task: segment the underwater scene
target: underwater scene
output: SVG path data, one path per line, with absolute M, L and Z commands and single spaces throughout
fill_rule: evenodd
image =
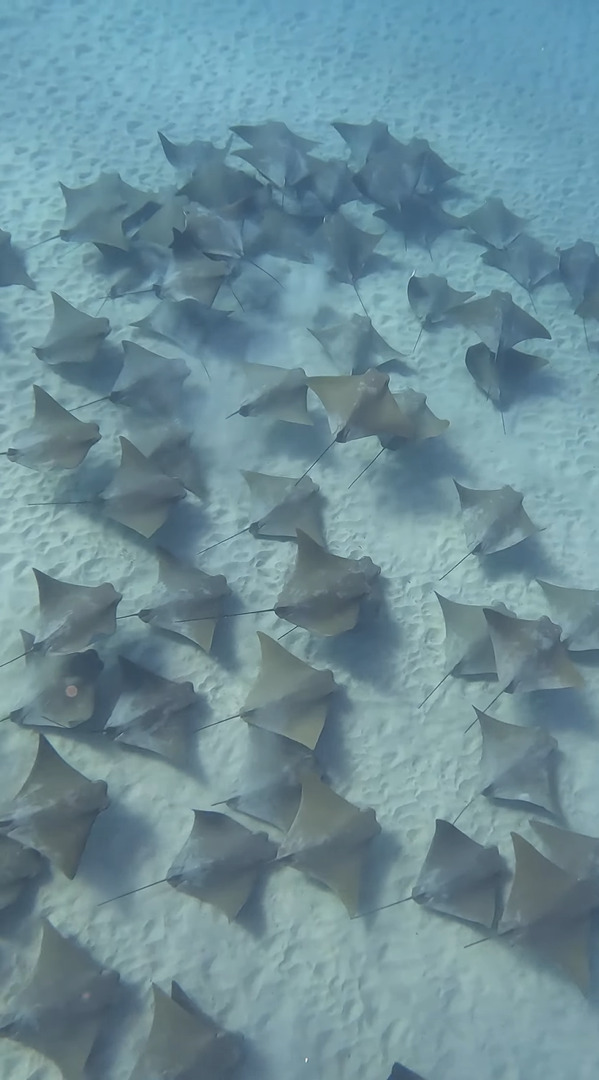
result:
M 3 0 L 0 26 L 0 1080 L 596 1080 L 599 1069 L 599 136 L 596 119 L 599 9 L 585 0 L 421 1 L 309 0 L 97 0 Z

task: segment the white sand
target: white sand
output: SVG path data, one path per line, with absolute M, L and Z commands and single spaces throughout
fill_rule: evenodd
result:
M 24 246 L 54 232 L 63 214 L 58 180 L 74 186 L 116 167 L 129 182 L 153 187 L 173 180 L 154 133 L 223 140 L 228 125 L 276 116 L 340 154 L 343 146 L 326 125 L 330 119 L 386 119 L 399 137 L 421 134 L 464 173 L 465 211 L 493 193 L 531 220 L 531 232 L 551 245 L 595 238 L 599 157 L 594 80 L 599 13 L 581 0 L 565 5 L 505 0 L 501 5 L 425 0 L 413 5 L 336 0 L 308 8 L 297 0 L 211 3 L 35 3 L 5 3 L 0 20 L 0 223 Z M 196 779 L 134 753 L 52 739 L 59 752 L 90 777 L 107 779 L 112 806 L 97 820 L 74 883 L 55 875 L 40 890 L 35 908 L 121 973 L 129 1005 L 100 1042 L 89 1069 L 93 1080 L 126 1080 L 150 1024 L 149 984 L 176 978 L 207 1012 L 248 1038 L 243 1080 L 384 1080 L 396 1058 L 433 1080 L 595 1080 L 599 1050 L 596 1003 L 526 955 L 492 943 L 464 952 L 473 930 L 407 905 L 352 923 L 337 900 L 290 869 L 272 876 L 250 911 L 249 929 L 164 886 L 98 909 L 98 900 L 161 877 L 188 833 L 191 807 L 205 807 L 236 789 L 244 762 L 246 731 L 235 721 L 199 736 Z M 373 452 L 368 441 L 336 448 L 315 472 L 327 498 L 326 528 L 332 551 L 368 555 L 383 567 L 387 608 L 370 632 L 325 642 L 298 630 L 287 641 L 299 655 L 333 670 L 346 691 L 323 736 L 323 755 L 334 787 L 357 804 L 374 807 L 384 832 L 372 848 L 364 907 L 407 895 L 426 851 L 436 815 L 453 818 L 475 792 L 480 740 L 475 729 L 464 735 L 473 704 L 486 705 L 490 688 L 451 681 L 420 713 L 415 706 L 443 671 L 442 624 L 431 586 L 465 548 L 450 475 L 472 486 L 512 485 L 525 492 L 530 515 L 547 527 L 530 553 L 480 565 L 471 558 L 444 583 L 447 594 L 468 602 L 504 601 L 524 617 L 542 614 L 542 595 L 530 579 L 536 574 L 564 584 L 597 587 L 598 471 L 596 348 L 591 357 L 563 287 L 539 289 L 535 303 L 554 340 L 539 350 L 553 362 L 544 388 L 513 405 L 503 437 L 499 417 L 477 392 L 462 362 L 469 337 L 456 329 L 421 338 L 412 383 L 451 424 L 443 451 L 384 458 L 347 496 L 348 483 Z M 74 508 L 30 508 L 28 502 L 52 497 L 55 481 L 6 463 L 1 472 L 0 574 L 2 658 L 19 652 L 18 627 L 36 628 L 33 566 L 83 584 L 111 580 L 125 595 L 121 611 L 134 610 L 155 581 L 152 551 L 126 532 Z M 208 383 L 196 358 L 184 419 L 194 420 L 212 495 L 201 515 L 191 497 L 165 539 L 193 551 L 244 526 L 247 504 L 239 467 L 299 472 L 313 453 L 310 432 L 289 432 L 250 420 L 220 420 L 241 402 L 241 383 L 230 362 Z M 93 311 L 104 286 L 92 250 L 54 243 L 32 251 L 28 263 L 40 291 L 3 290 L 0 299 L 2 383 L 0 422 L 3 448 L 31 413 L 31 382 L 37 380 L 68 407 L 82 402 L 82 392 L 39 364 L 30 349 L 44 337 L 50 314 L 50 288 Z M 502 699 L 495 712 L 501 719 L 541 723 L 558 738 L 562 752 L 559 791 L 571 827 L 598 835 L 596 670 L 588 667 L 585 693 Z M 127 624 L 116 644 L 168 675 L 192 678 L 216 718 L 236 711 L 257 668 L 256 628 L 273 631 L 275 618 L 262 615 L 227 627 L 212 658 Z M 361 291 L 379 329 L 408 352 L 417 332 L 404 297 L 408 273 L 436 271 L 460 288 L 505 288 L 528 307 L 526 295 L 506 277 L 481 265 L 476 248 L 450 234 L 435 243 L 432 259 L 387 237 L 380 248 L 396 257 L 396 266 L 368 276 Z M 204 568 L 225 573 L 244 606 L 269 606 L 294 555 L 290 547 L 240 538 L 206 555 Z M 275 327 L 259 359 L 325 371 L 318 348 L 303 331 L 322 295 L 319 273 L 294 268 L 285 326 Z M 34 961 L 38 933 L 33 916 L 7 927 L 0 948 L 2 990 L 9 996 Z M 527 831 L 527 814 L 492 806 L 479 797 L 459 822 L 479 842 L 494 840 L 509 859 L 509 830 Z M 34 756 L 35 737 L 8 724 L 1 729 L 0 789 L 3 801 L 18 789 Z M 56 1070 L 6 1040 L 0 1044 L 0 1074 L 7 1080 L 56 1080 Z M 90 468 L 116 459 L 116 435 L 131 430 L 127 412 L 105 404 L 92 411 L 105 437 L 89 456 Z M 118 341 L 152 305 L 143 298 L 106 306 Z M 2 713 L 15 706 L 26 692 L 21 665 L 2 670 Z M 338 286 L 326 298 L 347 313 L 356 307 L 350 288 Z

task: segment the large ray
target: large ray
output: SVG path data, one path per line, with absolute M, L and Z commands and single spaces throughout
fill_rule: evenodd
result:
M 120 694 L 113 712 L 103 730 L 116 741 L 151 752 L 180 764 L 184 760 L 188 746 L 192 708 L 197 705 L 198 699 L 191 682 L 183 682 L 170 680 L 123 656 L 119 656 L 120 682 Z
M 252 725 L 261 727 L 299 743 L 311 750 L 315 748 L 324 726 L 330 697 L 337 688 L 331 670 L 319 670 L 292 654 L 276 641 L 264 633 L 257 632 L 261 651 L 261 666 L 257 677 L 239 713 L 240 717 Z
M 90 831 L 97 815 L 108 806 L 107 786 L 104 781 L 91 781 L 65 762 L 44 737 L 40 734 L 36 759 L 26 780 L 14 799 L 0 811 L 0 831 L 43 854 L 69 878 L 74 877 Z
M 247 757 L 239 793 L 223 801 L 230 809 L 272 825 L 287 833 L 296 816 L 300 805 L 302 780 L 307 771 L 321 774 L 313 753 L 301 744 L 260 727 L 251 726 L 249 730 L 250 753 Z
M 274 861 L 278 848 L 264 832 L 254 833 L 229 817 L 218 812 L 195 810 L 193 827 L 186 842 L 168 871 L 166 879 L 171 886 L 219 909 L 231 920 L 235 919 L 247 902 L 264 867 Z
M 308 383 L 305 371 L 300 367 L 291 369 L 256 363 L 246 363 L 243 368 L 243 372 L 250 389 L 250 397 L 232 415 L 239 415 L 243 417 L 267 416 L 277 420 L 303 425 L 312 425 L 312 420 L 308 413 L 306 403 Z
M 231 592 L 224 575 L 210 575 L 199 569 L 182 563 L 166 550 L 159 548 L 159 580 L 162 587 L 159 594 L 149 600 L 146 606 L 137 613 L 140 619 L 148 625 L 174 633 L 198 645 L 206 652 L 210 651 L 216 626 L 223 613 L 224 602 Z
M 35 470 L 64 469 L 75 469 L 85 458 L 90 448 L 98 442 L 101 436 L 98 425 L 93 422 L 86 423 L 76 418 L 39 386 L 33 384 L 34 416 L 31 424 L 14 435 L 12 441 L 13 445 L 5 452 L 9 460 Z
M 100 496 L 100 500 L 108 517 L 133 530 L 148 539 L 163 525 L 174 505 L 185 497 L 186 489 L 180 481 L 162 472 L 126 438 L 120 435 L 121 461 L 118 470 Z
M 504 249 L 524 231 L 526 220 L 516 215 L 506 208 L 500 197 L 488 197 L 480 207 L 459 219 L 461 225 L 469 231 L 475 239 L 495 249 Z
M 298 812 L 278 851 L 277 859 L 282 860 L 325 885 L 337 895 L 351 916 L 357 912 L 363 863 L 368 842 L 381 831 L 374 810 L 358 808 L 335 793 L 314 774 L 308 773 L 303 777 L 301 799 Z
M 0 911 L 12 904 L 18 899 L 26 883 L 40 874 L 43 868 L 43 860 L 39 852 L 32 848 L 27 847 L 11 837 L 0 833 Z
M 599 590 L 561 587 L 537 578 L 537 582 L 543 591 L 562 628 L 563 641 L 569 651 L 590 651 L 599 650 Z
M 117 972 L 101 967 L 81 946 L 60 934 L 45 918 L 42 922 L 42 938 L 37 962 L 28 984 L 16 997 L 0 1030 L 0 1034 L 36 1051 L 56 1065 L 63 1080 L 83 1080 L 87 1074 L 85 1066 L 106 1012 L 116 996 L 119 979 Z
M 153 983 L 153 1018 L 148 1038 L 128 1080 L 192 1080 L 224 1080 L 232 1075 L 243 1057 L 242 1038 L 223 1029 L 192 1003 L 176 982 L 172 982 L 170 996 Z
M 375 329 L 370 318 L 364 315 L 355 314 L 340 322 L 335 312 L 325 310 L 315 326 L 308 328 L 313 337 L 318 341 L 334 365 L 341 371 L 353 375 L 361 375 L 373 368 L 378 368 L 406 373 L 406 367 L 402 353 L 394 349 Z
M 421 703 L 422 706 L 450 676 L 459 677 L 485 677 L 496 675 L 496 664 L 489 631 L 481 605 L 461 603 L 434 592 L 440 605 L 445 625 L 445 640 L 446 674 L 426 696 Z M 498 609 L 507 613 L 507 609 L 502 605 L 497 605 Z
M 331 554 L 299 529 L 297 535 L 297 556 L 294 569 L 281 590 L 274 611 L 280 618 L 324 636 L 333 636 L 353 628 L 359 620 L 361 603 L 370 595 L 375 579 L 380 575 L 380 570 L 367 555 L 358 559 L 345 558 Z
M 67 729 L 76 727 L 90 719 L 94 712 L 96 697 L 96 684 L 104 665 L 97 652 L 92 650 L 63 655 L 38 652 L 34 647 L 35 640 L 33 635 L 21 630 L 26 660 L 28 688 L 34 690 L 34 697 L 23 706 L 10 713 L 10 720 L 22 726 L 44 727 L 49 725 Z
M 473 840 L 448 821 L 437 818 L 435 825 L 435 832 L 417 881 L 412 891 L 412 900 L 429 909 L 490 928 L 494 924 L 497 912 L 498 893 L 501 875 L 504 871 L 504 864 L 496 845 L 486 847 Z
M 12 244 L 10 232 L 0 229 L 0 288 L 15 285 L 21 285 L 33 290 L 37 287 L 27 272 L 24 257 Z
M 579 688 L 585 683 L 582 675 L 570 660 L 561 637 L 561 628 L 544 615 L 538 619 L 521 619 L 490 608 L 483 608 L 484 615 L 487 622 L 495 656 L 500 692 L 518 693 L 565 688 Z
M 65 241 L 83 241 L 100 242 L 108 224 L 113 221 L 120 225 L 122 242 L 114 244 L 126 250 L 127 246 L 122 229 L 123 221 L 141 212 L 146 205 L 153 200 L 152 194 L 135 188 L 123 181 L 118 173 L 100 173 L 96 181 L 78 188 L 70 188 L 60 182 L 60 186 L 65 202 L 65 216 L 59 235 Z
M 555 757 L 558 744 L 554 738 L 540 728 L 527 728 L 502 722 L 475 708 L 482 735 L 481 778 L 482 782 L 481 793 L 488 798 L 529 804 L 555 815 L 559 812 L 555 795 L 554 773 Z
M 482 261 L 486 264 L 505 271 L 529 293 L 558 270 L 558 257 L 549 251 L 537 240 L 524 233 L 521 233 L 502 249 L 491 248 L 482 254 Z
M 473 291 L 462 291 L 452 288 L 448 283 L 447 278 L 434 274 L 418 277 L 414 271 L 409 279 L 407 287 L 407 296 L 410 307 L 421 324 L 423 329 L 429 329 L 436 324 L 442 321 L 446 315 L 455 311 L 475 295 Z
M 102 343 L 110 331 L 109 320 L 103 317 L 93 317 L 72 306 L 57 293 L 51 292 L 54 314 L 51 326 L 42 345 L 33 349 L 37 357 L 52 366 L 66 364 L 89 364 L 95 359 Z
M 468 553 L 441 576 L 444 578 L 471 554 L 484 555 L 495 553 L 513 547 L 538 531 L 538 527 L 531 521 L 523 507 L 523 495 L 509 485 L 505 485 L 498 489 L 469 489 L 454 480 L 460 503 L 464 531 L 468 548 Z

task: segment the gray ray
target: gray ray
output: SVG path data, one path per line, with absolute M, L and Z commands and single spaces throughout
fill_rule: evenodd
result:
M 101 439 L 98 425 L 93 422 L 86 423 L 76 418 L 40 387 L 34 384 L 34 416 L 31 424 L 14 435 L 11 446 L 6 453 L 9 460 L 35 470 L 76 468 L 85 458 L 90 448 Z
M 496 661 L 498 679 L 502 692 L 527 692 L 565 688 L 580 688 L 584 683 L 583 677 L 569 658 L 561 637 L 561 628 L 544 615 L 538 619 L 520 619 L 489 608 L 483 608 L 484 614 L 488 625 Z
M 27 272 L 24 258 L 18 249 L 13 246 L 10 232 L 0 229 L 0 287 L 8 287 L 12 285 L 20 285 L 35 291 L 36 286 Z
M 91 781 L 68 764 L 56 752 L 43 735 L 39 735 L 37 757 L 26 780 L 12 801 L 0 811 L 0 829 L 3 833 L 36 850 L 45 856 L 69 878 L 74 877 L 96 815 L 108 806 L 107 786 L 104 781 Z
M 244 255 L 243 224 L 235 213 L 229 213 L 223 209 L 219 214 L 215 211 L 207 211 L 191 207 L 186 214 L 186 224 L 185 233 L 201 253 L 212 259 L 241 259 Z
M 298 528 L 322 546 L 325 544 L 321 520 L 321 499 L 319 487 L 307 475 L 298 480 L 292 477 L 277 476 L 244 470 L 242 474 L 249 488 L 252 500 L 252 521 L 247 530 L 254 536 L 261 538 L 285 538 L 296 539 L 296 532 Z
M 204 477 L 204 467 L 195 449 L 191 444 L 193 436 L 190 431 L 178 425 L 171 425 L 158 431 L 154 428 L 147 439 L 142 432 L 136 442 L 142 442 L 142 449 L 151 464 L 164 473 L 179 480 L 189 492 L 194 493 L 200 500 L 206 497 L 206 485 Z
M 338 121 L 333 122 L 332 125 L 349 148 L 351 165 L 355 170 L 360 170 L 372 155 L 385 149 L 389 142 L 390 138 L 387 124 L 377 120 L 373 120 L 367 124 L 354 124 Z
M 313 337 L 318 341 L 335 366 L 342 371 L 354 375 L 360 375 L 373 368 L 398 371 L 402 374 L 406 373 L 405 357 L 399 350 L 395 350 L 375 329 L 370 318 L 364 315 L 355 314 L 340 322 L 334 312 L 328 310 L 321 313 L 324 323 L 320 319 L 318 325 L 308 328 Z
M 275 187 L 286 191 L 293 188 L 309 175 L 309 166 L 305 152 L 294 146 L 281 142 L 275 141 L 267 145 L 260 143 L 250 147 L 234 151 L 233 154 L 250 164 L 264 179 Z
M 176 231 L 181 232 L 185 227 L 187 202 L 183 196 L 168 194 L 154 204 L 153 212 L 146 215 L 139 224 L 126 222 L 125 227 L 131 249 L 137 252 L 145 247 L 155 252 L 161 250 L 165 253 L 170 252 Z
M 509 293 L 493 289 L 488 296 L 470 301 L 457 309 L 456 316 L 462 325 L 473 329 L 492 353 L 496 354 L 523 341 L 539 338 L 550 340 L 551 336 L 544 326 L 515 303 Z
M 558 257 L 549 251 L 537 240 L 524 233 L 521 233 L 502 249 L 493 248 L 483 253 L 482 260 L 485 264 L 505 271 L 519 284 L 530 293 L 558 269 Z
M 208 209 L 219 209 L 253 198 L 264 189 L 261 182 L 241 169 L 235 169 L 219 161 L 212 161 L 195 169 L 190 177 L 177 193 L 188 197 L 192 202 L 196 202 Z
M 410 417 L 402 411 L 395 397 L 389 389 L 389 374 L 372 368 L 361 375 L 316 376 L 308 379 L 308 386 L 319 398 L 327 414 L 331 428 L 335 433 L 335 442 L 345 442 L 370 436 L 406 438 L 410 437 L 413 427 Z
M 337 280 L 356 286 L 357 281 L 363 276 L 368 262 L 381 239 L 381 234 L 374 234 L 358 228 L 339 212 L 329 215 L 322 225 L 321 230 L 331 261 L 331 272 Z
M 42 922 L 42 937 L 39 955 L 29 983 L 17 996 L 0 1030 L 0 1034 L 36 1051 L 55 1064 L 64 1080 L 83 1080 L 86 1075 L 86 1063 L 106 1013 L 116 996 L 119 978 L 116 972 L 103 968 L 79 945 L 59 933 L 45 918 Z
M 184 248 L 184 244 L 176 233 L 172 251 L 172 260 L 166 267 L 154 289 L 159 299 L 174 302 L 189 300 L 200 302 L 202 308 L 211 308 L 225 280 L 229 277 L 230 269 L 226 262 L 210 258 L 197 250 L 190 252 Z M 168 337 L 169 333 L 178 333 L 177 328 L 176 312 L 172 312 L 167 318 L 163 313 L 154 316 L 154 323 L 158 328 L 158 336 Z M 161 325 L 166 329 L 166 334 L 161 334 Z
M 99 215 L 108 215 L 118 212 L 121 221 L 140 211 L 152 198 L 150 193 L 135 188 L 123 181 L 117 172 L 101 173 L 95 181 L 79 188 L 69 188 L 60 182 L 60 186 L 65 202 L 65 215 L 60 235 L 63 240 L 75 240 L 88 238 L 84 234 L 89 221 L 97 219 Z
M 148 539 L 163 525 L 174 505 L 185 497 L 186 489 L 180 481 L 162 472 L 131 443 L 120 435 L 121 461 L 118 470 L 100 496 L 106 515 L 121 524 L 133 530 Z
M 488 798 L 527 803 L 556 816 L 559 812 L 555 794 L 555 756 L 558 746 L 554 738 L 539 728 L 526 728 L 502 722 L 475 708 L 476 716 L 480 726 L 483 743 L 481 761 L 481 793 Z
M 468 347 L 465 358 L 466 367 L 481 391 L 495 404 L 501 409 L 505 396 L 506 388 L 516 380 L 523 379 L 548 365 L 547 360 L 534 354 L 529 354 L 513 348 L 501 348 L 500 353 L 493 353 L 484 342 Z
M 526 220 L 516 215 L 506 208 L 502 200 L 497 197 L 489 197 L 480 207 L 459 219 L 463 227 L 468 229 L 476 239 L 496 249 L 503 249 L 522 233 L 526 224 Z
M 239 713 L 248 724 L 264 728 L 314 750 L 324 727 L 331 696 L 337 689 L 332 671 L 317 669 L 294 655 L 265 633 L 257 632 L 261 651 L 261 666 L 258 674 Z
M 504 870 L 504 864 L 496 845 L 485 847 L 469 837 L 448 821 L 437 819 L 435 823 L 435 832 L 411 896 L 415 902 L 431 910 L 490 928 L 495 923 L 500 878 Z
M 104 340 L 110 332 L 110 325 L 107 318 L 91 316 L 74 307 L 56 293 L 51 292 L 55 316 L 44 342 L 33 350 L 38 358 L 51 365 L 72 364 L 89 364 L 94 360 Z
M 34 568 L 33 572 L 35 576 L 39 594 L 40 628 L 34 647 L 44 653 L 67 654 L 78 652 L 86 648 L 99 637 L 112 635 L 116 629 L 116 609 L 122 597 L 109 582 L 95 586 L 84 586 L 54 578 Z
M 507 549 L 523 541 L 538 531 L 538 527 L 529 518 L 523 507 L 523 495 L 507 484 L 498 489 L 469 489 L 454 480 L 460 503 L 463 527 L 469 552 L 477 554 L 490 554 Z
M 301 263 L 313 263 L 314 242 L 312 237 L 317 235 L 315 224 L 310 228 L 307 223 L 287 213 L 280 207 L 275 204 L 269 204 L 260 214 L 258 220 L 244 222 L 244 246 L 246 257 L 253 258 L 265 254 Z
M 164 549 L 158 549 L 160 590 L 157 596 L 151 597 L 144 608 L 138 612 L 139 618 L 150 626 L 170 631 L 198 645 L 206 652 L 210 651 L 216 626 L 223 613 L 224 602 L 231 592 L 224 575 L 210 575 L 195 567 L 183 564 Z
M 249 125 L 237 125 L 231 126 L 230 130 L 246 142 L 255 147 L 268 148 L 277 145 L 281 145 L 296 149 L 302 152 L 307 152 L 316 146 L 316 142 L 297 135 L 283 122 L 270 120 L 259 124 Z
M 418 276 L 413 272 L 408 281 L 407 290 L 408 301 L 410 306 L 423 328 L 427 329 L 439 322 L 449 313 L 453 312 L 475 295 L 474 291 L 460 291 L 453 288 L 448 284 L 447 278 L 434 274 Z
M 26 883 L 40 874 L 43 868 L 43 859 L 39 852 L 23 845 L 19 841 L 0 833 L 0 911 L 14 903 L 19 897 Z
M 163 300 L 145 317 L 132 324 L 144 332 L 166 339 L 191 355 L 195 356 L 217 339 L 231 313 L 210 307 L 198 300 L 189 297 L 178 301 L 169 299 Z
M 381 830 L 374 809 L 359 809 L 334 792 L 313 773 L 306 773 L 303 778 L 301 799 L 298 812 L 287 834 L 280 845 L 277 857 L 325 885 L 339 897 L 350 915 L 357 914 L 363 864 L 367 845 Z
M 537 582 L 542 589 L 553 611 L 559 620 L 565 645 L 569 651 L 590 651 L 599 649 L 599 590 L 575 589 L 558 586 L 537 578 Z
M 308 383 L 305 371 L 301 368 L 290 369 L 257 363 L 248 363 L 243 366 L 244 376 L 252 391 L 251 396 L 233 415 L 250 416 L 268 416 L 282 421 L 304 425 L 312 425 L 312 421 L 308 413 L 306 404 Z
M 116 741 L 151 752 L 179 764 L 185 759 L 189 740 L 192 708 L 197 705 L 198 699 L 191 682 L 173 681 L 157 674 L 123 656 L 119 656 L 120 682 L 120 694 L 113 712 L 103 730 Z
M 336 160 L 321 160 L 308 155 L 305 159 L 308 167 L 308 175 L 296 185 L 294 193 L 301 216 L 322 218 L 338 210 L 341 206 L 360 198 L 360 193 L 353 182 L 352 175 L 346 163 Z
M 449 426 L 449 421 L 437 417 L 428 406 L 426 395 L 409 388 L 391 395 L 395 404 L 398 408 L 400 419 L 398 423 L 399 431 L 386 434 L 378 435 L 383 448 L 393 450 L 401 448 L 407 442 L 418 442 L 441 435 Z
M 94 712 L 96 696 L 96 684 L 104 665 L 96 651 L 90 650 L 63 655 L 39 652 L 34 648 L 35 640 L 33 635 L 21 630 L 29 683 L 35 692 L 33 698 L 25 705 L 10 713 L 10 720 L 24 727 L 39 727 L 54 726 L 65 729 L 74 728 L 90 719 Z
M 242 1060 L 243 1050 L 241 1037 L 228 1032 L 220 1027 L 196 1006 L 191 1001 L 177 983 L 172 982 L 170 995 L 152 983 L 153 1005 L 152 1023 L 148 1037 L 129 1080 L 219 1080 L 230 1077 Z
M 158 130 L 158 136 L 167 161 L 179 172 L 190 173 L 207 165 L 214 163 L 219 164 L 223 163 L 229 151 L 232 140 L 231 136 L 224 147 L 218 147 L 208 140 L 195 139 L 187 143 L 174 143 L 163 133 Z
M 371 594 L 374 583 L 381 571 L 367 555 L 358 559 L 345 558 L 331 554 L 299 529 L 297 535 L 297 554 L 295 566 L 278 596 L 275 611 L 278 617 L 324 636 L 333 636 L 353 628 L 359 619 L 361 604 Z
M 599 839 L 543 822 L 531 819 L 530 823 L 548 851 L 553 862 L 579 881 L 599 882 Z
M 433 198 L 415 194 L 411 194 L 401 199 L 401 204 L 375 211 L 373 216 L 381 219 L 403 235 L 406 248 L 411 241 L 426 249 L 431 256 L 431 245 L 445 231 L 459 229 L 459 220 L 442 208 Z
M 121 343 L 124 354 L 124 364 L 109 396 L 110 400 L 114 403 L 125 405 L 140 410 L 158 414 L 173 414 L 180 403 L 183 382 L 189 377 L 190 369 L 182 358 L 166 358 L 144 348 L 134 341 L 125 340 Z
M 591 242 L 578 239 L 574 245 L 566 249 L 557 249 L 559 258 L 559 276 L 567 289 L 576 310 L 586 298 L 594 293 L 599 286 L 599 257 L 594 246 Z
M 223 814 L 210 811 L 194 810 L 194 824 L 186 842 L 168 871 L 166 880 L 176 889 L 214 906 L 223 912 L 230 921 L 235 919 L 247 902 L 256 885 L 261 871 L 276 858 L 277 847 L 264 832 L 255 833 Z
M 306 772 L 321 773 L 313 753 L 299 743 L 260 727 L 249 726 L 250 751 L 247 757 L 239 793 L 224 800 L 226 805 L 234 811 L 267 823 L 287 832 L 297 814 L 300 805 L 302 779 Z

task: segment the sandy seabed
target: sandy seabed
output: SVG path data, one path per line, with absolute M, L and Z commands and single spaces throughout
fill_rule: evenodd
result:
M 599 155 L 594 68 L 599 12 L 581 1 L 568 5 L 516 4 L 329 2 L 325 8 L 271 0 L 196 4 L 34 3 L 21 0 L 0 13 L 0 225 L 23 247 L 55 232 L 64 211 L 58 180 L 74 187 L 114 168 L 130 183 L 154 188 L 174 180 L 156 137 L 225 139 L 228 125 L 277 117 L 333 155 L 345 152 L 328 121 L 384 119 L 399 138 L 422 135 L 463 174 L 464 198 L 450 208 L 463 213 L 498 194 L 550 248 L 596 237 Z M 9 998 L 35 961 L 39 931 L 33 914 L 44 914 L 122 976 L 129 1004 L 100 1039 L 88 1066 L 91 1080 L 126 1080 L 149 1029 L 151 980 L 167 987 L 172 977 L 211 1015 L 248 1039 L 242 1080 L 384 1080 L 396 1058 L 431 1080 L 592 1080 L 599 1055 L 598 994 L 589 998 L 522 951 L 491 943 L 463 952 L 474 931 L 409 904 L 351 922 L 337 899 L 290 869 L 271 876 L 239 925 L 165 885 L 101 908 L 98 901 L 162 876 L 191 827 L 190 807 L 205 808 L 239 788 L 247 746 L 246 728 L 235 721 L 197 736 L 197 763 L 186 775 L 153 758 L 54 736 L 52 742 L 77 769 L 108 782 L 111 806 L 96 822 L 74 882 L 53 874 L 40 888 L 31 916 L 0 922 L 1 992 Z M 370 849 L 363 899 L 365 909 L 407 895 L 426 853 L 436 817 L 454 818 L 476 790 L 480 735 L 463 731 L 492 688 L 453 680 L 419 712 L 416 705 L 443 672 L 443 626 L 432 587 L 465 548 L 452 479 L 486 489 L 508 483 L 525 493 L 529 515 L 545 529 L 534 544 L 494 561 L 467 560 L 444 584 L 447 595 L 470 603 L 504 602 L 525 618 L 545 611 L 534 577 L 585 588 L 597 588 L 598 490 L 597 331 L 591 326 L 589 350 L 564 288 L 552 283 L 536 293 L 537 316 L 553 334 L 540 351 L 552 362 L 547 375 L 507 412 L 505 438 L 498 415 L 477 391 L 462 361 L 471 337 L 456 327 L 420 338 L 410 384 L 427 394 L 433 412 L 452 421 L 442 449 L 385 456 L 349 494 L 348 484 L 373 453 L 372 440 L 335 448 L 313 474 L 326 496 L 326 531 L 330 550 L 343 555 L 368 554 L 383 570 L 386 602 L 377 622 L 333 641 L 295 631 L 287 643 L 299 656 L 332 669 L 343 691 L 326 726 L 321 752 L 332 787 L 354 803 L 375 808 L 382 832 Z M 31 566 L 86 585 L 111 580 L 134 611 L 155 583 L 155 558 L 149 545 L 81 508 L 30 507 L 28 503 L 52 496 L 55 481 L 6 463 L 0 475 L 0 630 L 6 659 L 20 650 L 19 627 L 35 628 L 36 596 Z M 248 504 L 240 467 L 297 476 L 315 453 L 311 433 L 225 416 L 240 404 L 244 384 L 234 364 L 210 365 L 210 383 L 196 357 L 180 419 L 197 433 L 210 493 L 205 505 L 189 499 L 159 538 L 188 555 L 243 527 Z M 38 290 L 5 289 L 0 296 L 2 447 L 31 414 L 31 382 L 38 381 L 68 408 L 81 402 L 81 389 L 41 365 L 30 348 L 44 339 L 51 312 L 50 289 L 92 312 L 106 286 L 91 248 L 53 243 L 32 250 L 27 263 Z M 560 742 L 559 791 L 570 827 L 598 836 L 597 756 L 599 671 L 587 666 L 585 692 L 504 697 L 494 713 L 502 720 L 540 724 Z M 449 232 L 434 243 L 433 257 L 388 235 L 380 249 L 394 261 L 365 278 L 361 293 L 379 331 L 408 354 L 418 331 L 405 299 L 409 273 L 442 273 L 459 289 L 505 288 L 527 309 L 529 297 L 510 279 L 481 263 L 475 246 Z M 191 678 L 214 718 L 237 712 L 258 664 L 255 628 L 277 632 L 275 616 L 263 615 L 224 627 L 209 657 L 133 627 L 119 631 L 119 647 L 170 677 Z M 342 313 L 357 310 L 351 288 L 328 285 L 318 268 L 292 267 L 279 314 L 252 359 L 324 373 L 323 355 L 305 330 L 323 299 Z M 291 545 L 258 542 L 243 536 L 203 556 L 203 569 L 224 573 L 243 607 L 264 607 L 274 601 L 294 554 Z M 477 798 L 459 824 L 481 843 L 496 842 L 510 860 L 510 829 L 529 836 L 528 815 Z M 6 724 L 1 731 L 0 788 L 4 801 L 20 787 L 36 752 L 33 734 Z M 1 1076 L 15 1080 L 57 1080 L 55 1068 L 5 1040 L 0 1045 Z M 94 410 L 104 438 L 93 452 L 96 467 L 117 459 L 117 435 L 134 431 L 127 412 L 107 403 Z M 153 302 L 123 298 L 104 309 L 119 342 Z M 21 666 L 1 671 L 3 712 L 27 696 Z

